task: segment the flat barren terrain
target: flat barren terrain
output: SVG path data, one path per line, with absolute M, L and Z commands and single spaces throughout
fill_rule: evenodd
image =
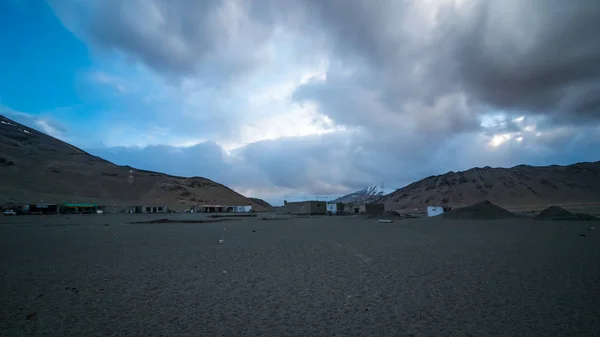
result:
M 442 336 L 600 336 L 600 224 L 596 221 L 538 221 L 523 219 L 476 221 L 436 219 L 417 219 L 385 223 L 354 217 L 332 217 L 267 220 L 248 218 L 210 223 L 177 223 L 129 224 L 133 222 L 164 218 L 187 220 L 201 219 L 199 214 L 147 215 L 89 215 L 0 217 L 0 336 Z

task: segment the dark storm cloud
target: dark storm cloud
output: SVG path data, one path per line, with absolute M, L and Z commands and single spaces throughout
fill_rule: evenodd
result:
M 262 22 L 246 16 L 250 12 L 260 12 L 252 9 L 252 4 L 248 2 L 236 2 L 217 0 L 152 0 L 148 1 L 134 0 L 129 1 L 109 0 L 95 2 L 50 0 L 51 5 L 67 25 L 78 31 L 87 39 L 101 48 L 120 51 L 167 75 L 184 75 L 199 74 L 207 81 L 215 85 L 220 81 L 247 71 L 259 65 L 264 56 L 260 48 L 272 32 L 272 28 Z
M 299 102 L 312 102 L 317 104 L 321 111 L 325 113 L 339 124 L 363 127 L 382 137 L 392 135 L 397 138 L 425 133 L 441 136 L 459 133 L 474 130 L 480 126 L 476 116 L 490 110 L 461 93 L 451 93 L 437 97 L 433 101 L 429 102 L 418 96 L 405 99 L 402 103 L 392 104 L 384 99 L 386 88 L 376 89 L 367 88 L 349 79 L 336 79 L 329 75 L 326 81 L 313 81 L 298 88 L 294 93 L 293 98 Z
M 425 14 L 427 10 L 418 11 L 418 2 L 394 2 L 382 1 L 365 3 L 361 1 L 345 2 L 327 1 L 325 5 L 316 6 L 320 25 L 329 36 L 342 63 L 351 68 L 357 65 L 367 68 L 345 80 L 367 91 L 376 92 L 379 100 L 390 113 L 406 114 L 406 102 L 418 101 L 425 106 L 434 107 L 442 97 L 460 92 L 466 96 L 469 102 L 477 102 L 474 113 L 480 114 L 488 112 L 482 105 L 492 108 L 548 115 L 560 122 L 570 119 L 575 122 L 600 116 L 600 39 L 596 36 L 600 28 L 600 1 L 584 1 L 571 2 L 555 1 L 485 1 L 459 6 L 443 5 L 436 9 L 431 23 L 424 17 L 414 18 L 416 14 Z M 337 84 L 328 78 L 327 83 L 299 89 L 296 98 L 306 100 L 311 98 L 326 108 L 330 106 L 338 108 L 340 100 L 349 101 L 353 96 L 350 90 L 338 90 L 332 95 L 331 89 Z M 453 108 L 444 112 L 457 133 L 470 126 L 467 120 L 460 121 Z M 331 115 L 341 114 L 340 110 L 325 109 Z M 335 67 L 328 76 L 336 78 Z M 429 118 L 428 114 L 420 114 L 421 117 Z M 419 29 L 423 35 L 417 39 Z
M 561 1 L 499 2 L 489 2 L 477 9 L 468 30 L 460 42 L 460 52 L 457 58 L 461 60 L 461 76 L 469 90 L 482 99 L 496 106 L 524 109 L 543 114 L 561 114 L 600 117 L 600 40 L 597 33 L 600 29 L 600 2 L 583 0 L 570 2 Z
M 600 98 L 600 39 L 596 36 L 600 28 L 600 2 L 593 0 L 564 1 L 554 0 L 520 1 L 516 0 L 463 2 L 459 5 L 449 2 L 340 0 L 270 1 L 253 2 L 212 0 L 193 1 L 189 0 L 118 1 L 110 0 L 78 6 L 92 8 L 88 22 L 81 23 L 92 40 L 105 47 L 121 50 L 160 71 L 187 74 L 198 72 L 214 83 L 259 66 L 266 56 L 260 52 L 277 27 L 282 27 L 292 33 L 315 41 L 314 47 L 327 48 L 342 67 L 330 69 L 330 77 L 341 69 L 351 68 L 359 72 L 348 79 L 360 88 L 377 93 L 378 99 L 389 111 L 401 113 L 407 101 L 416 101 L 432 107 L 441 97 L 460 92 L 469 98 L 501 109 L 521 109 L 533 113 L 598 117 Z M 309 54 L 316 52 L 307 47 L 302 53 Z M 453 119 L 453 113 L 446 111 L 446 115 Z

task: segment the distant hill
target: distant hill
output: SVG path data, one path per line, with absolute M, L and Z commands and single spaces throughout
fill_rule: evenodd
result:
M 423 208 L 430 205 L 465 206 L 486 200 L 503 207 L 513 207 L 558 204 L 589 203 L 600 203 L 600 162 L 585 162 L 566 166 L 555 165 L 540 167 L 521 165 L 510 168 L 475 168 L 462 172 L 451 172 L 436 176 L 431 176 L 411 184 L 379 199 L 378 202 L 384 202 L 387 209 L 404 209 Z
M 384 188 L 383 184 L 373 185 L 367 187 L 363 189 L 341 197 L 329 202 L 354 203 L 365 203 L 371 202 L 377 200 L 383 196 L 391 193 L 395 191 L 394 189 L 388 189 Z
M 258 205 L 262 206 L 266 212 L 272 212 L 274 211 L 274 207 L 267 202 L 261 199 L 257 198 L 248 198 Z
M 31 128 L 22 125 L 3 116 L 0 117 L 0 203 L 13 202 L 100 202 L 108 206 L 137 204 L 156 205 L 167 205 L 174 208 L 185 208 L 189 205 L 205 204 L 250 205 L 258 211 L 266 211 L 265 206 L 234 191 L 223 185 L 202 177 L 185 178 L 149 171 L 136 169 L 128 166 L 119 166 L 88 153 L 76 147 Z

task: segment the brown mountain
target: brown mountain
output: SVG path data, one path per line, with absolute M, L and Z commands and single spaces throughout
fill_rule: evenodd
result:
M 119 166 L 95 156 L 69 144 L 0 115 L 0 203 L 13 202 L 96 202 L 112 206 L 121 206 L 134 204 L 157 205 L 167 205 L 174 208 L 185 208 L 189 205 L 208 204 L 241 205 L 252 205 L 254 210 L 261 211 L 265 210 L 265 206 L 239 194 L 223 185 L 202 177 L 185 178 L 149 171 L 135 169 L 128 166 Z
M 498 205 L 505 207 L 539 206 L 553 204 L 594 204 L 600 202 L 600 161 L 580 163 L 566 166 L 555 165 L 540 167 L 521 165 L 510 168 L 475 168 L 462 172 L 451 172 L 441 175 L 428 177 L 398 190 L 377 200 L 386 204 L 386 209 L 406 209 L 423 208 L 429 205 L 465 206 L 486 200 Z

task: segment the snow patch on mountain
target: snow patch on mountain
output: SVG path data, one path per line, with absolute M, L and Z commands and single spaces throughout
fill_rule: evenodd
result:
M 373 185 L 367 187 L 363 189 L 341 197 L 332 201 L 332 202 L 353 203 L 357 203 L 372 202 L 376 200 L 385 195 L 395 192 L 395 189 L 385 188 L 383 183 L 379 184 Z
M 372 185 L 368 187 L 364 190 L 362 191 L 365 191 L 365 194 L 376 196 L 381 196 L 389 194 L 394 192 L 395 190 L 393 189 L 385 188 L 382 182 L 381 184 L 377 185 Z

